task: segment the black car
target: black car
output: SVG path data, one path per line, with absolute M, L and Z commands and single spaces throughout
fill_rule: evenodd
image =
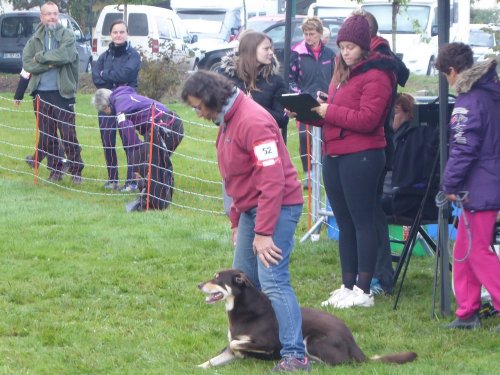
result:
M 285 14 L 273 16 L 259 16 L 249 19 L 247 23 L 247 29 L 263 32 L 267 34 L 273 41 L 275 54 L 282 67 L 284 60 L 285 24 Z M 233 51 L 234 47 L 230 48 L 219 49 L 206 52 L 204 57 L 199 64 L 199 69 L 204 69 L 215 70 L 218 66 L 222 57 Z M 336 19 L 322 19 L 324 27 L 328 27 L 331 34 L 330 39 L 327 46 L 334 50 L 337 55 L 338 47 L 336 44 L 336 37 L 343 20 L 334 18 Z M 302 41 L 304 38 L 301 26 L 305 16 L 297 16 L 292 19 L 291 47 Z
M 30 11 L 28 12 L 10 12 L 0 15 L 0 71 L 9 72 L 20 72 L 22 68 L 22 55 L 23 49 L 29 39 L 35 31 L 37 26 L 40 22 L 40 12 L 36 11 Z M 90 35 L 85 36 L 80 27 L 73 18 L 66 14 L 60 14 L 60 23 L 74 33 L 76 41 L 76 45 L 80 60 L 79 64 L 81 72 L 91 72 L 92 66 L 92 60 L 90 42 Z

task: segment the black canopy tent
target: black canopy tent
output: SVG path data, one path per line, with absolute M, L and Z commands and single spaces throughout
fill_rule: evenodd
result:
M 446 316 L 450 315 L 450 295 L 451 287 L 449 265 L 448 242 L 448 225 L 451 212 L 450 204 L 439 208 L 438 235 L 439 240 L 436 260 L 441 260 L 440 265 L 436 263 L 436 278 L 439 272 L 440 295 L 440 311 L 442 315 Z M 442 176 L 448 156 L 448 134 L 447 127 L 449 115 L 448 110 L 448 105 L 449 87 L 446 79 L 443 75 L 439 75 L 439 108 L 440 142 L 439 150 L 440 156 L 440 171 Z M 450 14 L 450 0 L 438 0 L 438 42 L 439 46 L 449 42 Z M 290 58 L 291 34 L 291 20 L 295 13 L 296 0 L 286 0 L 286 27 L 285 31 L 284 72 L 284 80 L 288 87 L 288 69 Z M 432 316 L 434 319 L 434 306 L 435 298 L 433 298 Z M 283 133 L 286 141 L 286 127 Z

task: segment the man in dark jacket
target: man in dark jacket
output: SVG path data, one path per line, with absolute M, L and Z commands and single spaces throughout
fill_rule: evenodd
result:
M 51 2 L 46 2 L 41 8 L 40 23 L 23 50 L 23 69 L 32 74 L 28 84 L 28 92 L 35 98 L 39 97 L 39 106 L 34 98 L 34 104 L 35 111 L 39 110 L 39 124 L 40 136 L 37 151 L 32 159 L 34 165 L 48 155 L 52 155 L 48 160 L 48 167 L 50 171 L 49 181 L 55 182 L 63 179 L 63 162 L 59 150 L 58 129 L 61 136 L 63 146 L 69 162 L 68 173 L 72 174 L 72 182 L 78 185 L 82 182 L 81 172 L 84 166 L 81 156 L 81 149 L 76 135 L 74 107 L 79 75 L 79 58 L 76 50 L 74 34 L 59 23 L 59 13 L 57 5 Z M 29 162 L 30 155 L 25 159 Z
M 456 319 L 445 327 L 452 329 L 475 329 L 480 326 L 479 311 L 481 304 L 481 285 L 485 287 L 489 293 L 496 311 L 500 311 L 500 260 L 491 248 L 494 228 L 500 204 L 500 83 L 496 68 L 497 64 L 495 60 L 491 59 L 473 66 L 473 53 L 470 47 L 462 43 L 450 43 L 440 47 L 435 67 L 445 75 L 450 85 L 456 89 L 457 96 L 449 125 L 450 134 L 449 138 L 450 150 L 449 156 L 442 179 L 442 190 L 448 199 L 463 207 L 459 222 L 454 250 L 453 275 L 455 294 L 457 304 Z M 496 329 L 500 334 L 500 324 Z

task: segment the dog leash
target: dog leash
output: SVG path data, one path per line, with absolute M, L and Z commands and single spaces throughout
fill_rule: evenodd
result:
M 464 262 L 469 258 L 472 247 L 472 234 L 469 223 L 465 214 L 463 206 L 463 203 L 467 198 L 470 192 L 466 191 L 461 191 L 456 194 L 456 201 L 454 202 L 457 208 L 461 210 L 460 216 L 464 223 L 466 230 L 468 241 L 468 247 L 466 253 L 464 257 L 460 259 L 455 258 L 452 253 L 448 250 L 452 259 L 457 262 Z M 439 191 L 435 197 L 436 207 L 442 207 L 447 204 L 449 200 L 446 195 L 443 191 Z M 456 226 L 456 222 L 457 218 L 455 218 L 452 225 Z

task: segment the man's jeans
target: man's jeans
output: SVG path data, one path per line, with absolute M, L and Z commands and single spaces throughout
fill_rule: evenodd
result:
M 280 216 L 272 236 L 275 245 L 282 250 L 282 260 L 276 265 L 272 264 L 267 269 L 253 252 L 254 229 L 257 209 L 255 208 L 241 214 L 239 222 L 233 267 L 241 270 L 246 273 L 253 283 L 267 295 L 271 301 L 279 324 L 279 338 L 282 345 L 281 353 L 282 357 L 289 356 L 303 358 L 305 354 L 301 327 L 302 323 L 300 308 L 294 291 L 290 283 L 289 262 L 294 243 L 294 233 L 302 211 L 302 205 L 295 205 L 291 206 L 282 206 Z

